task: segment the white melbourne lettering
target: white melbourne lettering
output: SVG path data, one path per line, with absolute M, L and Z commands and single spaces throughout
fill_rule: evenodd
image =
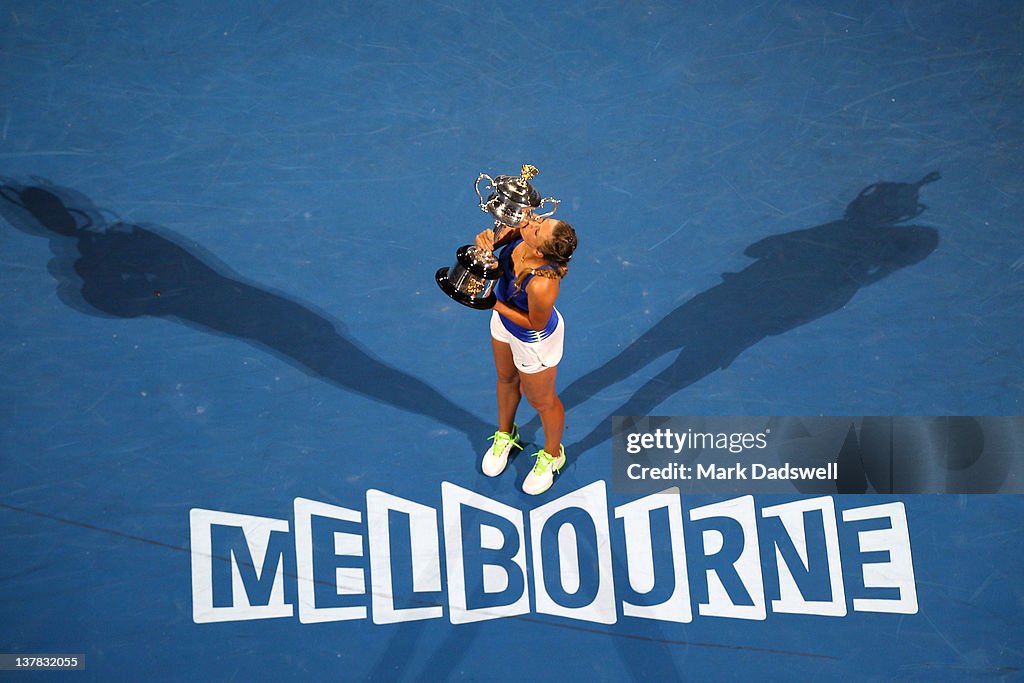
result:
M 615 624 L 619 615 L 681 623 L 692 622 L 694 600 L 699 615 L 764 621 L 771 612 L 845 617 L 850 604 L 854 612 L 914 614 L 918 607 L 908 522 L 903 502 L 844 509 L 839 520 L 833 497 L 802 499 L 758 509 L 752 495 L 692 508 L 685 515 L 677 487 L 616 506 L 610 518 L 605 482 L 597 481 L 526 512 L 447 482 L 441 483 L 441 524 L 436 508 L 377 490 L 367 490 L 362 511 L 302 498 L 293 500 L 293 521 L 195 508 L 190 513 L 193 620 L 200 623 L 295 617 L 303 624 L 371 618 L 375 625 L 445 617 L 461 624 L 528 614 L 532 597 L 538 613 L 603 624 Z M 702 552 L 690 558 L 683 540 L 687 525 L 700 535 Z M 849 578 L 860 572 L 863 579 L 844 586 L 844 571 Z M 763 542 L 775 548 L 761 562 Z M 441 572 L 441 533 L 444 539 L 445 571 Z M 843 554 L 843 538 L 857 550 Z M 623 572 L 617 597 L 615 573 Z M 774 555 L 774 571 L 765 569 Z

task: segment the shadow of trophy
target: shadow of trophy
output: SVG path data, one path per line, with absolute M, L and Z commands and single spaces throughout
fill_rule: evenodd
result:
M 559 200 L 549 197 L 541 199 L 538 191 L 528 181 L 539 173 L 538 168 L 524 163 L 519 177 L 504 175 L 493 178 L 481 172 L 474 186 L 479 199 L 479 209 L 494 216 L 493 230 L 496 237 L 504 227 L 516 227 L 522 223 L 527 213 L 537 209 L 547 202 L 552 202 L 553 208 L 547 213 L 537 215 L 541 218 L 552 215 L 558 208 Z M 435 280 L 447 295 L 462 305 L 479 310 L 492 308 L 495 302 L 494 285 L 503 273 L 494 252 L 478 250 L 474 245 L 464 245 L 457 250 L 455 264 L 450 268 L 440 268 L 435 275 Z M 480 182 L 485 179 L 490 183 L 483 189 L 491 191 L 485 201 L 480 189 Z

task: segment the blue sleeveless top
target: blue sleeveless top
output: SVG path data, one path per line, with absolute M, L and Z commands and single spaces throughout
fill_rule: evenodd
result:
M 494 293 L 499 300 L 524 311 L 528 311 L 528 296 L 526 290 L 527 285 L 534 276 L 532 272 L 524 278 L 521 288 L 516 289 L 514 270 L 512 262 L 512 253 L 515 247 L 522 242 L 521 238 L 505 246 L 499 254 L 498 260 L 504 272 L 495 287 Z M 550 317 L 542 331 L 525 328 L 509 320 L 499 314 L 500 321 L 512 336 L 525 342 L 535 342 L 543 340 L 552 334 L 558 325 L 558 313 L 553 309 Z

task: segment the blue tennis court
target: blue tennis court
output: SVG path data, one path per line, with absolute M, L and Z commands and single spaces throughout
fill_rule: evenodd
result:
M 833 495 L 809 504 L 809 496 L 623 496 L 611 490 L 611 416 L 1018 416 L 1024 394 L 1024 168 L 1024 16 L 1019 2 L 848 2 L 584 3 L 114 2 L 68 3 L 4 0 L 0 19 L 0 655 L 83 654 L 86 680 L 630 680 L 819 680 L 1020 680 L 1024 663 L 1023 499 L 995 480 L 990 495 Z M 518 419 L 528 446 L 499 478 L 484 477 L 478 460 L 495 428 L 495 387 L 486 313 L 458 305 L 436 286 L 433 274 L 493 221 L 477 207 L 477 174 L 516 174 L 525 162 L 541 170 L 533 182 L 580 238 L 558 301 L 567 337 L 557 382 L 566 408 L 566 465 L 549 491 L 533 498 L 519 490 L 542 440 L 539 420 L 524 401 Z

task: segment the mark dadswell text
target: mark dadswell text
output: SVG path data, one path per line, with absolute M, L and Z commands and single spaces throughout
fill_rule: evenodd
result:
M 726 465 L 713 463 L 688 465 L 681 463 L 675 463 L 654 467 L 633 463 L 628 466 L 626 472 L 628 477 L 633 480 L 675 480 L 679 481 L 724 480 L 808 480 L 834 481 L 838 479 L 838 463 L 833 462 L 821 467 L 797 467 L 785 462 L 779 466 L 769 466 L 762 463 L 755 463 Z

